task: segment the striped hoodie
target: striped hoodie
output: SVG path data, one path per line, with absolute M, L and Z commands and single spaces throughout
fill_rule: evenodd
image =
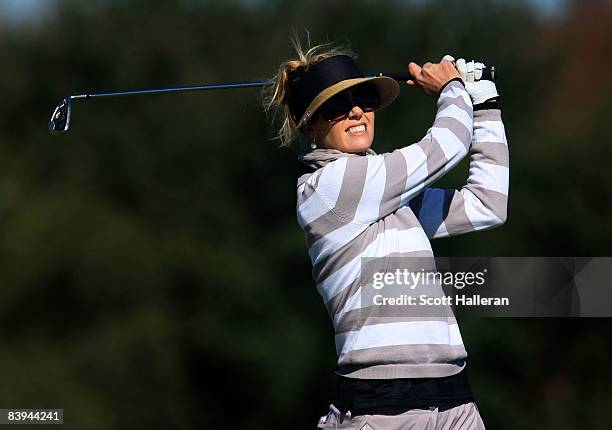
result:
M 306 155 L 302 161 L 315 170 L 299 177 L 297 185 L 297 219 L 305 234 L 317 287 L 333 321 L 338 362 L 337 373 L 348 377 L 375 379 L 433 377 L 451 376 L 463 370 L 467 355 L 455 317 L 449 307 L 447 316 L 427 317 L 407 314 L 402 316 L 382 317 L 367 312 L 360 298 L 361 292 L 360 278 L 363 258 L 410 257 L 434 258 L 429 240 L 498 226 L 505 222 L 509 180 L 508 149 L 500 109 L 474 110 L 469 96 L 461 82 L 451 80 L 440 93 L 434 123 L 420 141 L 389 153 L 376 155 L 372 150 L 366 155 L 350 154 L 332 150 L 318 149 Z M 430 186 L 470 153 L 469 178 L 460 190 L 431 188 Z

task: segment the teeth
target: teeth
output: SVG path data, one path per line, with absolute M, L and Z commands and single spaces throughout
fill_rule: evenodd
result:
M 366 127 L 362 123 L 362 125 L 355 126 L 348 129 L 348 133 L 351 134 L 365 131 Z

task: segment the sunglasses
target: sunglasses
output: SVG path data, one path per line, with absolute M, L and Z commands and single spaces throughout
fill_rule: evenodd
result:
M 343 91 L 335 95 L 324 103 L 319 109 L 321 116 L 330 123 L 340 121 L 346 119 L 354 106 L 359 106 L 365 112 L 372 112 L 380 107 L 380 96 L 376 86 L 373 84 L 362 84 Z

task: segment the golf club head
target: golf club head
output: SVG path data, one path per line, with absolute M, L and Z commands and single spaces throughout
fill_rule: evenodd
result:
M 56 135 L 65 133 L 69 130 L 71 118 L 71 98 L 64 98 L 57 106 L 53 112 L 48 124 L 48 127 L 51 134 Z

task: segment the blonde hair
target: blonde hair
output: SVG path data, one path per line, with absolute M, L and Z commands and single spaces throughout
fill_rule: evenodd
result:
M 296 52 L 297 58 L 282 62 L 276 75 L 270 80 L 274 83 L 265 87 L 262 94 L 264 110 L 267 113 L 272 110 L 274 111 L 272 121 L 276 120 L 276 115 L 280 110 L 282 117 L 282 123 L 276 135 L 272 140 L 280 140 L 280 146 L 289 146 L 296 137 L 297 133 L 296 124 L 290 112 L 288 101 L 288 97 L 289 75 L 297 69 L 303 66 L 307 70 L 309 66 L 329 57 L 339 55 L 347 55 L 355 59 L 356 55 L 348 47 L 336 45 L 332 42 L 328 42 L 311 47 L 310 34 L 307 32 L 307 48 L 306 52 L 302 47 L 298 35 L 294 32 L 291 41 Z

